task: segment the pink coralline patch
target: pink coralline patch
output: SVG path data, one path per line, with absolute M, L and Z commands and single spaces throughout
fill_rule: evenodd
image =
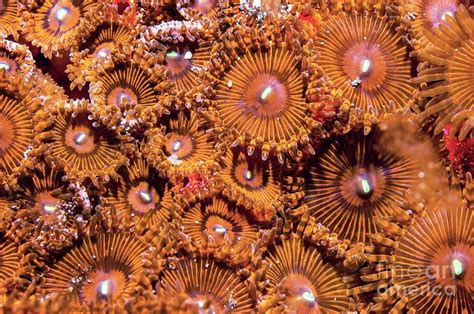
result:
M 303 13 L 301 13 L 298 18 L 301 20 L 311 23 L 315 23 L 314 22 L 310 14 L 305 12 Z
M 198 174 L 194 173 L 187 177 L 187 180 L 185 179 L 188 182 L 183 186 L 185 187 L 180 188 L 180 193 L 185 194 L 186 192 L 190 192 L 192 193 L 206 187 L 208 181 L 207 177 L 203 177 Z
M 460 170 L 464 172 L 469 172 L 473 173 L 474 169 L 474 138 L 468 138 L 460 141 L 455 137 L 449 137 L 449 127 L 447 127 L 444 134 L 444 139 L 446 147 L 449 153 L 447 157 L 448 161 L 451 163 L 455 170 Z
M 299 20 L 304 24 L 306 24 L 306 27 L 311 27 L 314 32 L 316 32 L 319 28 L 321 17 L 317 14 L 312 15 L 311 13 L 307 12 L 301 12 L 298 17 L 298 21 Z
M 335 117 L 337 108 L 336 108 L 335 104 L 329 103 L 325 105 L 320 109 L 316 110 L 312 110 L 312 118 L 317 121 L 321 122 L 325 122 L 325 121 L 334 117 Z
M 119 14 L 123 14 L 126 9 L 131 8 L 132 11 L 133 9 L 135 13 L 130 16 L 129 22 L 132 22 L 133 20 L 136 16 L 136 0 L 113 0 L 113 4 L 117 7 L 118 11 Z
M 136 2 L 133 0 L 113 0 L 113 3 L 117 5 L 127 5 L 127 6 L 131 4 L 133 4 Z
M 353 124 L 350 117 L 354 113 L 351 111 L 352 106 L 348 101 L 342 98 L 334 98 L 330 99 L 324 100 L 319 101 L 317 106 L 311 109 L 311 118 L 321 124 L 326 131 L 330 134 L 336 134 L 348 129 L 352 128 Z

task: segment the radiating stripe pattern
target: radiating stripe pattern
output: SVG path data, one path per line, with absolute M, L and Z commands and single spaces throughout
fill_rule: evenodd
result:
M 168 269 L 163 272 L 161 283 L 171 294 L 176 295 L 181 292 L 186 294 L 190 299 L 199 305 L 204 303 L 209 302 L 208 312 L 221 313 L 227 312 L 238 313 L 250 313 L 255 306 L 248 293 L 248 287 L 245 282 L 245 278 L 239 276 L 234 269 L 229 267 L 225 264 L 211 258 L 194 258 L 189 256 L 181 259 L 173 269 Z
M 363 110 L 367 110 L 371 107 L 379 112 L 387 112 L 389 103 L 393 102 L 396 108 L 402 107 L 406 104 L 413 92 L 415 86 L 409 82 L 410 78 L 411 62 L 408 56 L 408 51 L 402 35 L 397 33 L 387 19 L 370 14 L 366 16 L 355 15 L 340 15 L 330 18 L 319 31 L 315 42 L 317 51 L 320 55 L 316 62 L 322 67 L 329 80 L 333 82 L 335 88 L 343 91 L 343 96 Z
M 267 277 L 269 281 L 267 289 L 270 289 L 283 282 L 286 298 L 287 309 L 295 313 L 326 313 L 346 311 L 349 309 L 349 299 L 346 295 L 346 288 L 343 282 L 340 273 L 329 263 L 323 261 L 323 256 L 316 248 L 304 243 L 302 239 L 292 236 L 288 239 L 285 239 L 280 243 L 270 246 L 268 254 L 265 260 L 272 264 L 267 272 Z
M 84 111 L 76 115 L 60 110 L 57 115 L 54 124 L 52 141 L 52 156 L 64 159 L 72 169 L 80 171 L 97 171 L 105 169 L 114 160 L 116 160 L 116 155 L 121 152 L 118 146 L 119 142 L 114 133 L 102 126 L 95 127 L 96 122 L 88 119 L 90 112 Z
M 11 175 L 13 169 L 19 166 L 25 157 L 24 154 L 32 144 L 33 140 L 33 126 L 32 115 L 27 108 L 29 108 L 28 97 L 21 100 L 2 92 L 0 95 L 0 131 L 1 135 L 0 140 L 0 166 L 2 170 Z
M 346 135 L 337 137 L 330 141 L 318 154 L 311 164 L 305 189 L 306 195 L 303 202 L 308 205 L 314 218 L 342 238 L 346 238 L 353 242 L 367 242 L 366 233 L 375 233 L 377 229 L 373 218 L 393 215 L 393 206 L 398 206 L 397 201 L 403 200 L 403 192 L 416 184 L 418 179 L 418 174 L 415 161 L 383 151 L 377 144 L 379 135 L 375 131 L 366 136 L 360 131 L 355 131 Z
M 446 209 L 442 208 L 431 211 L 424 217 L 418 219 L 417 223 L 407 228 L 406 235 L 400 239 L 400 247 L 394 251 L 395 261 L 393 265 L 393 282 L 399 289 L 399 296 L 408 298 L 407 308 L 415 308 L 417 312 L 430 313 L 473 313 L 474 305 L 472 298 L 474 277 L 474 209 L 465 205 L 460 206 Z
M 217 109 L 225 127 L 234 128 L 241 134 L 249 133 L 256 137 L 260 137 L 267 141 L 275 141 L 288 140 L 293 136 L 298 136 L 298 131 L 304 124 L 306 113 L 306 105 L 303 93 L 303 78 L 298 65 L 296 52 L 286 48 L 273 48 L 265 52 L 259 51 L 245 53 L 226 73 L 219 83 L 216 96 L 217 104 Z M 263 101 L 267 96 L 270 101 Z
M 42 287 L 47 294 L 56 293 L 73 294 L 83 303 L 93 302 L 101 298 L 109 298 L 116 302 L 124 300 L 136 288 L 136 284 L 131 280 L 129 276 L 141 274 L 143 267 L 141 254 L 145 252 L 148 248 L 146 244 L 132 234 L 126 233 L 117 234 L 107 233 L 101 233 L 94 238 L 86 237 L 81 244 L 68 251 L 45 275 L 45 281 Z

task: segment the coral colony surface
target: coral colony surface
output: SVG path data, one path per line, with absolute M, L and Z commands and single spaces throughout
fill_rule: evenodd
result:
M 0 313 L 463 313 L 474 313 L 474 1 L 470 0 L 109 0 L 0 0 Z

